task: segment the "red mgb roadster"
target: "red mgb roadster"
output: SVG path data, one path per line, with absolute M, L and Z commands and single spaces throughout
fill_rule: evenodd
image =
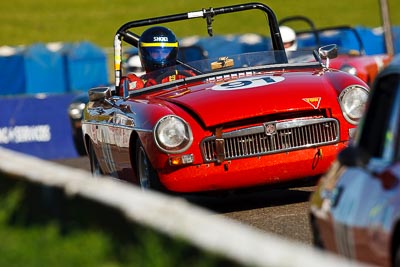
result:
M 127 22 L 118 29 L 114 38 L 115 56 L 115 91 L 107 87 L 94 88 L 89 91 L 89 101 L 85 110 L 82 128 L 86 147 L 94 174 L 105 174 L 140 185 L 144 189 L 153 189 L 177 192 L 198 192 L 244 188 L 281 183 L 319 175 L 325 172 L 340 150 L 347 147 L 362 114 L 369 91 L 368 86 L 360 79 L 347 73 L 330 69 L 329 61 L 337 55 L 337 47 L 329 44 L 314 51 L 285 52 L 283 45 L 276 16 L 268 6 L 258 3 L 249 3 L 201 10 Z M 166 24 L 173 30 L 180 21 L 188 28 L 191 21 L 205 20 L 209 35 L 213 36 L 213 27 L 219 17 L 229 13 L 228 18 L 234 18 L 233 13 L 243 11 L 250 15 L 264 13 L 268 21 L 265 33 L 271 42 L 263 50 L 241 53 L 226 51 L 218 57 L 186 62 L 178 60 L 176 65 L 159 71 L 157 79 L 160 83 L 131 91 L 120 68 L 123 42 L 137 47 L 140 35 L 132 29 Z M 164 78 L 177 74 L 182 78 L 161 83 Z

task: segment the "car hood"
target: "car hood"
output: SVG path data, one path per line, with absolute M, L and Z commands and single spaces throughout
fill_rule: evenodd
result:
M 291 73 L 282 73 L 278 75 L 264 75 L 247 77 L 210 82 L 182 88 L 156 96 L 160 100 L 171 102 L 195 113 L 207 127 L 265 115 L 291 111 L 330 108 L 334 105 L 338 105 L 336 91 L 327 79 L 319 72 L 311 73 L 297 72 Z

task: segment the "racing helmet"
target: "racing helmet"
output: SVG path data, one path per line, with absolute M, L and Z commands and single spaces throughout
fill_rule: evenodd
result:
M 295 32 L 293 29 L 287 26 L 280 26 L 279 28 L 281 33 L 282 39 L 285 49 L 289 51 L 293 51 L 297 49 L 296 33 Z
M 144 74 L 144 71 L 142 67 L 141 61 L 138 54 L 134 54 L 130 56 L 129 56 L 126 62 L 126 66 L 127 72 L 131 72 L 137 75 L 138 76 L 140 76 Z
M 146 72 L 150 72 L 162 68 L 175 65 L 177 57 L 178 51 L 178 42 L 176 37 L 174 33 L 169 29 L 165 27 L 159 26 L 155 26 L 144 31 L 139 39 L 139 54 L 142 64 L 142 65 Z

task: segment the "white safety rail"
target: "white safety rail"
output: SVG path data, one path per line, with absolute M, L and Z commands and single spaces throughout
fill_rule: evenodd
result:
M 56 163 L 50 162 L 5 149 L 0 147 L 0 168 L 2 172 L 10 174 L 17 179 L 25 179 L 35 183 L 63 188 L 67 194 L 82 196 L 121 211 L 131 221 L 146 226 L 173 237 L 179 237 L 205 251 L 212 251 L 241 264 L 255 266 L 281 267 L 302 266 L 312 267 L 349 266 L 365 266 L 328 253 L 323 252 L 306 245 L 283 239 L 254 228 L 239 223 L 224 217 L 218 216 L 207 210 L 191 204 L 182 199 L 168 196 L 155 192 L 144 192 L 136 187 L 114 179 L 93 178 L 90 173 L 83 170 L 67 167 Z

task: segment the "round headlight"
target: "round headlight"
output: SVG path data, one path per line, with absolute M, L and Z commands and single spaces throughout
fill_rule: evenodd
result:
M 349 86 L 340 93 L 339 99 L 342 109 L 342 111 L 346 120 L 353 124 L 358 124 L 359 120 L 363 114 L 368 97 L 368 91 L 366 88 L 357 85 Z
M 191 130 L 188 124 L 182 119 L 176 116 L 170 115 L 162 118 L 158 121 L 155 127 L 154 134 L 156 143 L 162 151 L 169 153 L 179 153 L 185 151 L 189 147 L 192 142 L 192 135 Z

